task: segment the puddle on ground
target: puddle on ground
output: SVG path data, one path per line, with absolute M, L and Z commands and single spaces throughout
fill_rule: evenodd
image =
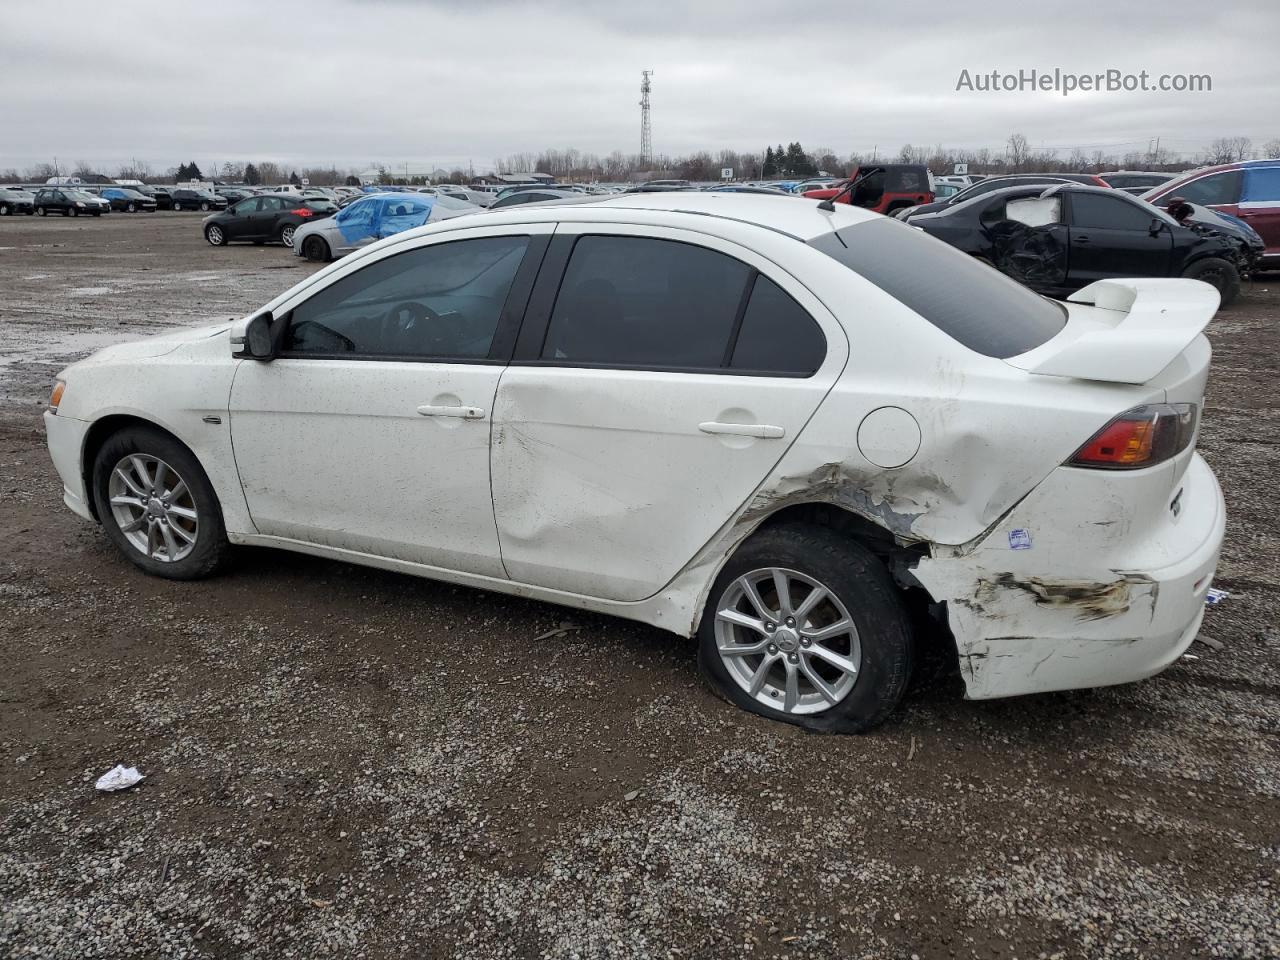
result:
M 97 296 L 109 294 L 113 292 L 111 288 L 107 287 L 81 287 L 73 288 L 68 291 L 69 295 L 86 296 Z

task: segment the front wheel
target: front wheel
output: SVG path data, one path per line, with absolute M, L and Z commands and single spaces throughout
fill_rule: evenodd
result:
M 207 212 L 209 209 L 209 204 L 206 202 L 201 202 L 199 207 L 202 212 Z
M 318 236 L 312 236 L 306 238 L 303 244 L 302 250 L 306 259 L 313 261 L 326 261 L 330 259 L 330 255 L 328 246 L 325 240 Z
M 93 469 L 93 492 L 97 513 L 110 539 L 129 561 L 151 575 L 188 581 L 209 575 L 225 562 L 230 550 L 216 496 L 202 468 L 190 452 L 171 437 L 152 427 L 129 427 L 111 436 L 97 453 Z
M 127 204 L 126 211 L 130 213 L 134 213 L 137 212 L 137 207 L 135 203 L 129 202 L 131 203 Z
M 219 226 L 215 224 L 209 226 L 206 231 L 206 238 L 208 243 L 213 246 L 223 246 L 226 242 L 226 238 L 223 229 Z
M 42 206 L 36 209 L 39 216 L 43 217 L 47 217 L 47 208 Z
M 1241 287 L 1239 272 L 1231 263 L 1222 258 L 1206 257 L 1192 263 L 1183 273 L 1184 278 L 1197 279 L 1210 284 L 1219 291 L 1221 306 L 1228 306 L 1238 298 Z
M 73 207 L 69 208 L 69 212 L 72 217 L 78 217 L 80 214 L 80 209 Z
M 0 202 L 0 216 L 8 216 L 10 213 L 10 209 L 8 205 Z
M 698 632 L 700 669 L 719 694 L 745 710 L 817 731 L 850 733 L 868 731 L 883 722 L 898 704 L 911 673 L 912 643 L 907 617 L 888 571 L 872 553 L 855 541 L 818 525 L 798 524 L 769 528 L 748 540 L 734 555 L 713 584 Z
M 180 202 L 173 202 L 171 209 L 174 211 L 181 211 L 182 208 Z

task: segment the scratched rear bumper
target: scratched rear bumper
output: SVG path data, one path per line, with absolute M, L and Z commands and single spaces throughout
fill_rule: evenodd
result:
M 1225 506 L 1217 479 L 1197 454 L 1182 473 L 1170 465 L 1167 492 L 1139 508 L 1103 491 L 1108 480 L 1073 471 L 1049 480 L 966 554 L 923 560 L 916 575 L 937 599 L 945 600 L 968 698 L 983 699 L 1132 682 L 1160 672 L 1180 656 L 1197 636 L 1225 529 Z M 1161 490 L 1162 476 L 1153 472 L 1150 489 Z M 1099 490 L 1077 489 L 1081 485 L 1100 484 Z M 1028 531 L 1030 547 L 1020 534 Z M 1179 509 L 1168 506 L 1176 497 Z

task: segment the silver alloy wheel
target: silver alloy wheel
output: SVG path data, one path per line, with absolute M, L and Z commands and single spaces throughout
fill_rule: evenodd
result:
M 208 239 L 211 244 L 216 246 L 223 244 L 223 234 L 221 228 L 216 225 L 211 225 L 208 230 Z
M 717 606 L 714 632 L 719 655 L 729 675 L 750 697 L 765 706 L 791 714 L 814 714 L 840 703 L 856 685 L 862 661 L 859 635 L 847 608 L 834 593 L 815 579 L 793 570 L 772 567 L 753 570 L 737 578 L 725 589 Z
M 177 562 L 189 555 L 197 543 L 199 528 L 198 514 L 193 496 L 185 481 L 169 464 L 151 455 L 135 453 L 127 455 L 116 464 L 109 478 L 108 495 L 113 516 L 119 528 L 129 542 L 147 557 L 163 562 Z
M 281 241 L 287 248 L 292 248 L 294 244 L 294 234 L 296 228 L 292 225 L 286 225 L 281 232 Z

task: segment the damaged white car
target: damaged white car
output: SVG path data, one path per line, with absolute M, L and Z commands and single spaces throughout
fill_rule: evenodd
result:
M 101 524 L 126 557 L 148 573 L 187 580 L 214 572 L 237 543 L 272 546 L 618 615 L 698 638 L 700 666 L 720 694 L 747 710 L 819 730 L 862 731 L 885 720 L 908 683 L 924 610 L 947 637 L 969 697 L 986 698 L 1134 681 L 1166 668 L 1196 637 L 1226 520 L 1217 479 L 1194 449 L 1211 348 L 1202 333 L 1219 304 L 1214 288 L 1193 280 L 1100 280 L 1062 302 L 1046 299 L 910 226 L 854 208 L 731 194 L 636 194 L 455 219 L 387 238 L 311 276 L 249 318 L 109 348 L 63 372 L 44 421 L 69 508 Z

